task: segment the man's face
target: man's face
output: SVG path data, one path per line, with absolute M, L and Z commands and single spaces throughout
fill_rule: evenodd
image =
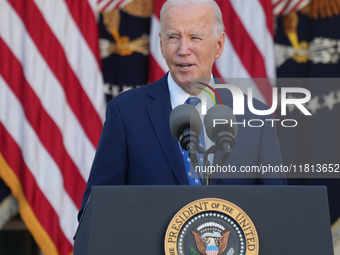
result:
M 190 78 L 211 78 L 212 68 L 214 60 L 219 58 L 222 54 L 225 38 L 225 34 L 221 33 L 217 39 L 213 32 L 213 12 L 210 6 L 205 3 L 200 5 L 176 6 L 170 7 L 164 14 L 162 31 L 160 34 L 160 41 L 162 54 L 169 68 L 172 78 L 185 92 L 190 93 Z

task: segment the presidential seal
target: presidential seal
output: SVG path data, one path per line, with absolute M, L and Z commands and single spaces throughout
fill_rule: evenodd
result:
M 206 198 L 192 202 L 181 209 L 173 218 L 168 226 L 165 237 L 165 254 L 170 255 L 258 255 L 259 245 L 258 236 L 254 225 L 249 217 L 244 211 L 234 204 L 225 200 L 214 198 Z

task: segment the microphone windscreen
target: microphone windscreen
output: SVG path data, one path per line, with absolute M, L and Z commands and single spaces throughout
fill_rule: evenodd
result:
M 236 118 L 233 114 L 233 112 L 231 108 L 225 105 L 215 105 L 208 110 L 206 115 L 204 119 L 204 124 L 206 129 L 206 133 L 210 140 L 211 140 L 216 143 L 216 137 L 220 131 L 225 131 L 229 132 L 233 134 L 235 138 L 238 132 L 238 127 L 236 123 Z M 233 124 L 231 126 L 231 122 L 232 120 Z M 214 121 L 215 123 L 215 128 L 214 125 Z
M 170 115 L 169 119 L 170 123 L 170 127 L 171 133 L 176 140 L 179 140 L 179 138 L 182 134 L 185 128 L 189 128 L 196 133 L 198 137 L 201 133 L 202 129 L 202 125 L 200 117 L 198 112 L 193 106 L 186 104 L 182 104 L 173 109 Z

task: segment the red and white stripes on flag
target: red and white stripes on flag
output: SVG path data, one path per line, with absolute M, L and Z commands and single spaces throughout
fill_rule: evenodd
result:
M 97 11 L 100 12 L 104 12 L 104 11 L 108 12 L 114 9 L 120 9 L 124 8 L 127 4 L 133 1 L 134 0 L 98 0 L 97 5 Z
M 272 0 L 273 6 L 273 14 L 277 16 L 286 15 L 287 15 L 291 12 L 297 10 L 299 10 L 307 5 L 312 1 L 310 0 Z
M 218 255 L 218 250 L 206 250 L 206 255 Z
M 270 105 L 271 105 L 272 89 L 271 79 L 266 82 L 253 78 L 275 78 L 276 74 L 274 57 L 273 24 L 273 7 L 272 0 L 216 0 L 221 9 L 225 26 L 226 40 L 223 53 L 220 59 L 216 60 L 213 69 L 213 73 L 219 78 L 248 78 L 253 88 L 253 96 Z M 160 17 L 159 14 L 162 6 L 166 0 L 155 0 L 155 5 L 154 12 L 151 23 L 150 40 L 150 60 L 149 81 L 154 82 L 165 74 L 168 70 L 167 66 L 161 54 L 158 34 L 160 29 L 159 24 Z M 287 2 L 295 2 L 295 0 L 284 0 Z
M 102 127 L 105 111 L 105 103 L 98 47 L 98 28 L 95 15 L 96 1 L 88 0 L 0 0 L 0 176 L 11 189 L 12 193 L 18 200 L 21 217 L 45 255 L 69 255 L 73 249 L 73 238 L 77 225 L 77 215 Z

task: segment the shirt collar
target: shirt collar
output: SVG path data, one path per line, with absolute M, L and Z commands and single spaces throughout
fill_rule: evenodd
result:
M 172 106 L 172 110 L 173 109 L 179 105 L 183 104 L 187 99 L 189 96 L 189 94 L 188 94 L 175 83 L 170 73 L 170 71 L 167 78 L 168 84 L 168 86 L 170 94 L 170 98 Z

